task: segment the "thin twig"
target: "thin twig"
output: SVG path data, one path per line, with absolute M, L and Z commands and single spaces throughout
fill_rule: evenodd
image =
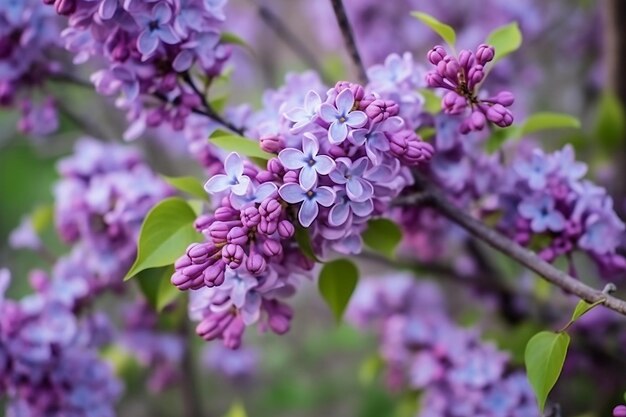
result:
M 101 140 L 111 140 L 110 136 L 97 124 L 77 113 L 66 105 L 63 101 L 59 100 L 55 102 L 55 103 L 60 112 L 75 125 L 85 133 Z
M 183 73 L 183 78 L 186 82 L 200 99 L 204 108 L 203 110 L 199 109 L 195 109 L 193 110 L 195 113 L 202 114 L 208 117 L 232 131 L 242 136 L 244 133 L 243 129 L 237 127 L 225 119 L 214 110 L 208 101 L 205 94 L 198 88 L 193 80 L 189 74 L 190 73 Z
M 324 70 L 316 58 L 315 54 L 311 51 L 305 43 L 299 39 L 293 31 L 287 26 L 283 20 L 268 7 L 259 3 L 255 0 L 249 0 L 257 9 L 260 16 L 264 21 L 276 34 L 307 66 L 311 68 L 319 74 L 324 82 L 328 84 L 334 83 L 333 81 Z
M 346 47 L 352 60 L 356 67 L 359 81 L 363 84 L 366 84 L 368 80 L 367 74 L 356 44 L 352 28 L 349 22 L 344 5 L 342 0 L 331 0 L 337 21 L 346 45 Z
M 418 175 L 416 180 L 423 190 L 430 194 L 429 202 L 442 214 L 465 229 L 471 234 L 539 275 L 552 284 L 567 292 L 575 295 L 591 304 L 603 300 L 602 305 L 626 316 L 626 302 L 587 285 L 543 260 L 533 252 L 521 246 L 512 240 L 489 227 L 480 221 L 472 217 L 450 202 L 443 193 L 423 178 Z
M 193 358 L 191 342 L 189 340 L 189 334 L 190 332 L 187 320 L 183 320 L 180 331 L 182 336 L 186 341 L 181 362 L 182 375 L 180 387 L 181 393 L 183 399 L 185 412 L 185 417 L 202 417 L 204 416 L 199 387 L 197 385 L 197 380 L 196 365 Z
M 78 86 L 89 89 L 93 89 L 94 85 L 90 82 L 77 77 L 71 74 L 63 73 L 56 73 L 49 76 L 51 80 L 70 84 Z

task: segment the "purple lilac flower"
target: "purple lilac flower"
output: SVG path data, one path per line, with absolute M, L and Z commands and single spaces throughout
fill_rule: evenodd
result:
M 280 188 L 279 193 L 282 199 L 291 204 L 295 204 L 302 203 L 299 210 L 298 215 L 299 222 L 305 227 L 309 227 L 319 214 L 319 209 L 318 205 L 325 207 L 330 207 L 335 201 L 335 192 L 330 188 L 325 186 L 321 186 L 314 189 L 305 190 L 300 184 L 285 184 Z
M 337 95 L 334 105 L 327 103 L 322 104 L 319 110 L 321 119 L 330 124 L 328 135 L 329 143 L 336 144 L 340 144 L 348 137 L 348 127 L 357 128 L 363 127 L 367 121 L 367 115 L 361 111 L 353 111 L 353 107 L 355 103 L 354 95 L 350 89 L 345 89 Z
M 225 377 L 234 383 L 238 383 L 250 379 L 257 373 L 260 353 L 258 350 L 252 347 L 242 347 L 237 350 L 228 349 L 220 345 L 209 345 L 205 347 L 203 355 L 203 363 L 205 367 Z
M 544 232 L 550 230 L 554 232 L 558 232 L 563 230 L 565 226 L 565 219 L 562 213 L 555 209 L 555 200 L 548 195 L 542 195 L 531 199 L 525 200 L 520 204 L 518 209 L 521 216 L 531 222 L 530 225 L 533 232 L 538 233 Z
M 233 194 L 241 196 L 245 194 L 250 183 L 250 178 L 246 175 L 244 175 L 244 166 L 243 161 L 237 153 L 232 153 L 225 159 L 224 167 L 226 174 L 219 174 L 215 175 L 208 180 L 204 187 L 207 192 L 211 194 L 230 190 Z
M 313 135 L 309 133 L 305 133 L 302 140 L 302 151 L 294 148 L 287 148 L 280 151 L 278 158 L 285 168 L 293 170 L 300 170 L 299 177 L 299 183 L 304 190 L 311 190 L 316 184 L 318 179 L 318 175 L 328 175 L 335 167 L 335 163 L 329 156 L 323 155 L 318 155 L 319 151 L 319 144 L 317 138 Z

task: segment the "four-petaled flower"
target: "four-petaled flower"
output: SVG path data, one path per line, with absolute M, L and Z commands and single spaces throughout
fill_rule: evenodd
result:
M 207 192 L 212 194 L 224 191 L 228 189 L 234 194 L 242 196 L 246 194 L 250 180 L 249 176 L 243 175 L 244 167 L 243 162 L 239 154 L 234 152 L 229 154 L 225 161 L 224 166 L 226 174 L 219 174 L 215 175 L 208 180 L 204 187 Z
M 295 124 L 290 128 L 290 132 L 295 134 L 300 132 L 314 121 L 318 114 L 319 109 L 322 103 L 320 96 L 315 91 L 311 90 L 305 95 L 304 107 L 295 108 L 285 113 L 284 117 Z
M 315 136 L 309 133 L 305 133 L 302 142 L 302 151 L 294 148 L 288 148 L 281 151 L 278 157 L 280 161 L 285 168 L 293 170 L 300 169 L 299 178 L 299 182 L 303 189 L 308 190 L 312 189 L 317 183 L 318 174 L 323 175 L 328 175 L 335 167 L 335 163 L 329 156 L 323 155 L 318 155 L 319 149 L 319 144 Z
M 322 186 L 308 190 L 303 189 L 299 184 L 290 183 L 282 186 L 279 190 L 279 194 L 285 202 L 292 204 L 302 203 L 298 215 L 298 219 L 301 225 L 305 227 L 309 227 L 319 214 L 319 209 L 318 204 L 329 208 L 335 201 L 335 193 L 330 187 Z
M 336 107 L 330 104 L 325 103 L 320 106 L 320 116 L 325 122 L 330 123 L 328 134 L 329 141 L 333 144 L 340 144 L 348 137 L 348 127 L 357 128 L 363 127 L 367 121 L 367 115 L 361 111 L 353 111 L 355 101 L 354 96 L 351 90 L 346 89 L 337 95 L 335 102 Z
M 365 217 L 371 214 L 374 208 L 373 203 L 371 199 L 359 202 L 351 200 L 345 191 L 342 190 L 337 192 L 336 201 L 330 211 L 328 220 L 330 225 L 337 227 L 344 224 L 352 219 L 351 215 L 353 214 L 359 217 Z
M 533 232 L 540 233 L 549 230 L 556 232 L 562 231 L 565 227 L 566 221 L 562 213 L 555 208 L 555 201 L 550 195 L 542 195 L 524 201 L 519 205 L 518 210 L 521 216 L 526 219 L 531 221 L 530 226 Z
M 351 132 L 348 139 L 357 146 L 361 146 L 365 145 L 366 152 L 373 164 L 377 165 L 381 163 L 382 159 L 382 155 L 390 149 L 389 141 L 384 132 L 391 134 L 400 131 L 404 126 L 404 121 L 399 117 L 394 116 L 387 119 L 381 123 L 374 124 L 367 129 L 356 129 Z
M 330 173 L 330 177 L 336 184 L 345 185 L 347 195 L 351 200 L 359 202 L 369 199 L 373 193 L 373 187 L 370 182 L 364 179 L 363 176 L 368 166 L 369 161 L 367 157 L 363 157 L 353 162 L 348 158 L 338 158 L 336 169 Z
M 137 48 L 142 55 L 142 59 L 146 60 L 155 52 L 159 45 L 159 41 L 172 45 L 181 41 L 172 26 L 172 11 L 169 5 L 164 2 L 158 2 L 152 9 L 150 14 L 141 14 L 136 17 L 137 24 L 143 28 L 137 39 Z
M 231 194 L 230 198 L 230 202 L 234 209 L 239 210 L 253 203 L 260 203 L 277 191 L 277 186 L 273 183 L 270 182 L 264 183 L 256 187 L 252 186 L 249 187 L 244 195 Z

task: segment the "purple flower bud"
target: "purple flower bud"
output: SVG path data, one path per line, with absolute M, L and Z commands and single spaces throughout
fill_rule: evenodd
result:
M 512 113 L 501 104 L 494 104 L 487 110 L 486 115 L 487 119 L 500 127 L 505 127 L 510 126 L 513 122 L 513 117 Z
M 266 270 L 267 264 L 263 256 L 257 253 L 253 253 L 247 258 L 246 263 L 246 269 L 253 275 L 257 276 L 262 274 Z
M 426 82 L 429 87 L 434 88 L 449 88 L 449 86 L 445 83 L 443 78 L 442 76 L 438 74 L 433 72 L 429 72 L 426 76 Z
M 281 238 L 286 239 L 290 238 L 294 235 L 295 231 L 295 229 L 293 225 L 290 221 L 286 220 L 282 220 L 284 221 L 279 222 L 277 230 Z
M 201 232 L 206 229 L 215 221 L 215 217 L 210 215 L 203 214 L 198 217 L 194 222 L 194 227 L 195 227 L 197 231 Z
M 467 50 L 462 50 L 459 54 L 458 61 L 459 65 L 467 71 L 474 65 L 474 56 L 472 52 Z
M 617 405 L 613 410 L 613 417 L 626 417 L 626 405 Z
M 262 171 L 256 175 L 255 179 L 261 184 L 274 181 L 277 177 L 275 175 L 268 171 Z
M 260 137 L 260 146 L 263 151 L 276 154 L 280 152 L 285 147 L 283 138 L 278 135 L 274 134 L 271 134 Z
M 240 317 L 241 316 L 237 316 L 224 331 L 222 335 L 224 346 L 230 349 L 237 349 L 241 346 L 242 338 L 243 333 L 245 329 L 245 325 Z
M 471 113 L 470 117 L 466 120 L 470 129 L 471 130 L 478 131 L 482 130 L 485 126 L 487 122 L 485 115 L 479 110 L 476 110 Z
M 221 285 L 224 281 L 224 269 L 226 265 L 224 261 L 220 259 L 212 265 L 205 269 L 203 276 L 204 282 L 207 287 L 215 287 Z
M 466 99 L 452 90 L 444 95 L 442 102 L 442 107 L 445 113 L 453 115 L 457 115 L 462 113 L 466 109 L 467 105 Z
M 264 200 L 259 207 L 259 212 L 261 215 L 269 220 L 277 219 L 281 215 L 282 211 L 282 207 L 279 201 L 274 198 Z
M 243 225 L 248 228 L 252 228 L 258 225 L 261 219 L 261 215 L 256 207 L 250 206 L 242 210 L 240 217 Z
M 447 52 L 446 51 L 442 46 L 438 45 L 436 45 L 427 53 L 427 57 L 430 62 L 434 65 L 436 65 L 441 61 L 447 56 Z
M 263 217 L 261 221 L 257 227 L 259 232 L 266 235 L 271 235 L 276 232 L 278 226 L 278 222 L 276 219 L 270 220 L 267 219 Z
M 278 158 L 273 158 L 268 161 L 267 166 L 267 170 L 273 174 L 279 176 L 280 176 L 284 175 L 285 171 L 285 169 L 282 164 Z
M 403 130 L 392 135 L 390 142 L 390 150 L 393 155 L 400 159 L 404 163 L 408 165 L 415 165 L 421 162 L 426 162 L 430 160 L 434 153 L 433 146 L 426 142 L 423 142 L 415 132 L 411 130 Z
M 225 243 L 227 240 L 227 236 L 230 229 L 227 223 L 221 221 L 217 221 L 212 224 L 208 227 L 209 235 L 214 243 Z
M 458 74 L 460 70 L 460 66 L 458 62 L 455 58 L 450 56 L 446 56 L 445 58 L 437 64 L 437 70 L 438 74 L 452 82 L 454 85 L 458 84 Z
M 340 157 L 344 157 L 347 156 L 345 149 L 341 146 L 337 145 L 331 145 L 328 149 L 328 153 L 332 158 L 336 159 Z
M 491 45 L 482 44 L 478 46 L 476 53 L 476 58 L 478 63 L 483 66 L 487 63 L 493 60 L 495 56 L 495 49 Z
M 388 100 L 376 99 L 366 108 L 365 112 L 370 119 L 375 123 L 381 122 L 392 116 L 398 115 L 399 110 L 399 106 L 393 100 Z
M 365 92 L 363 86 L 353 83 L 346 81 L 338 81 L 335 86 L 336 93 L 339 93 L 346 89 L 350 89 L 353 94 L 355 102 L 361 101 L 365 97 Z
M 377 100 L 376 96 L 372 94 L 368 94 L 364 96 L 362 100 L 358 101 L 358 110 L 360 110 L 364 111 L 370 104 L 376 100 Z
M 278 256 L 283 253 L 283 249 L 282 245 L 279 241 L 272 239 L 266 239 L 263 243 L 262 247 L 262 251 L 265 256 L 270 257 Z
M 284 334 L 290 329 L 290 322 L 293 316 L 293 310 L 285 304 L 281 303 L 276 300 L 273 300 L 266 303 L 265 307 L 268 315 L 268 324 L 272 331 L 278 334 Z
M 200 322 L 196 328 L 196 333 L 202 338 L 208 341 L 213 340 L 220 336 L 226 327 L 233 321 L 235 316 L 229 313 L 224 313 L 220 314 L 213 314 L 207 317 Z
M 483 80 L 485 76 L 484 67 L 481 65 L 476 65 L 471 68 L 470 69 L 468 73 L 468 79 L 469 87 L 472 88 L 482 81 Z
M 242 262 L 245 255 L 244 249 L 240 245 L 234 244 L 227 244 L 222 250 L 222 259 L 230 269 L 236 269 L 240 267 Z
M 214 213 L 214 216 L 216 220 L 221 221 L 227 221 L 232 220 L 238 217 L 239 216 L 239 212 L 233 208 L 229 207 L 222 206 L 222 207 L 217 208 Z
M 498 103 L 504 106 L 504 107 L 508 107 L 512 105 L 514 102 L 514 94 L 508 91 L 503 91 L 498 93 L 495 97 L 491 98 L 489 101 L 494 103 Z
M 188 266 L 192 264 L 192 260 L 185 254 L 177 259 L 174 265 L 176 270 L 181 269 Z
M 283 177 L 283 182 L 286 183 L 298 183 L 299 181 L 299 176 L 298 172 L 294 171 L 287 171 Z
M 55 8 L 57 13 L 64 16 L 68 16 L 72 14 L 76 11 L 77 5 L 77 0 L 56 0 L 55 4 Z
M 227 233 L 227 242 L 231 244 L 240 245 L 244 245 L 249 241 L 248 235 L 249 229 L 246 227 L 234 227 Z M 260 219 L 260 214 L 259 217 Z
M 193 264 L 204 263 L 208 257 L 213 255 L 217 252 L 217 248 L 213 244 L 207 243 L 197 243 L 189 246 L 187 250 L 187 255 L 191 260 Z

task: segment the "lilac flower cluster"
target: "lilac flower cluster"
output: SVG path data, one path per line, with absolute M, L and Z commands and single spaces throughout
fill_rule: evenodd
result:
M 124 310 L 124 322 L 123 329 L 116 342 L 131 356 L 135 357 L 141 366 L 150 372 L 147 383 L 148 389 L 154 393 L 158 393 L 179 382 L 181 376 L 179 370 L 185 346 L 185 342 L 182 336 L 171 332 L 159 331 L 157 327 L 158 315 L 144 300 L 137 300 L 136 302 L 127 306 Z
M 98 326 L 98 316 L 79 321 L 72 311 L 72 301 L 68 299 L 66 289 L 58 291 L 51 287 L 40 288 L 44 281 L 35 277 L 33 281 L 40 291 L 19 301 L 7 300 L 4 295 L 9 283 L 9 272 L 4 270 L 0 272 L 0 370 L 0 393 L 8 399 L 6 415 L 13 417 L 23 416 L 76 417 L 115 416 L 113 406 L 121 393 L 121 384 L 114 377 L 110 366 L 99 358 L 97 353 L 103 329 Z
M 204 187 L 220 203 L 213 214 L 199 217 L 195 225 L 207 238 L 207 242 L 192 244 L 176 263 L 172 283 L 182 290 L 193 290 L 190 312 L 193 319 L 200 321 L 196 331 L 207 340 L 221 338 L 228 347 L 239 347 L 244 327 L 259 321 L 263 312 L 268 318 L 264 326 L 278 333 L 287 331 L 292 312 L 279 298 L 294 293 L 296 277 L 312 269 L 314 263 L 302 253 L 293 237 L 297 228 L 306 228 L 314 251 L 319 256 L 326 256 L 329 252 L 358 253 L 362 248 L 361 234 L 370 218 L 385 214 L 391 202 L 412 180 L 408 167 L 427 163 L 433 155 L 432 147 L 404 125 L 403 119 L 397 116 L 400 107 L 394 102 L 366 92 L 362 86 L 341 81 L 323 97 L 314 90 L 307 92 L 298 104 L 286 99 L 281 107 L 282 114 L 272 116 L 269 109 L 261 111 L 266 133 L 259 138 L 262 150 L 279 155 L 267 161 L 267 169 L 262 170 L 233 153 L 225 159 L 224 174 L 213 175 Z
M 139 136 L 146 127 L 154 127 L 166 123 L 176 130 L 182 130 L 187 117 L 203 104 L 188 73 L 193 68 L 209 79 L 220 74 L 224 64 L 230 54 L 230 48 L 220 42 L 219 24 L 225 19 L 223 10 L 226 0 L 162 0 L 156 1 L 120 0 L 43 0 L 48 4 L 53 4 L 58 13 L 69 17 L 69 26 L 63 33 L 66 48 L 76 54 L 75 63 L 85 62 L 91 57 L 104 58 L 104 68 L 93 74 L 91 78 L 100 94 L 119 96 L 116 103 L 119 107 L 127 110 L 131 125 L 126 133 L 127 139 Z
M 511 369 L 507 355 L 491 344 L 481 341 L 477 331 L 460 327 L 452 322 L 443 307 L 442 294 L 434 284 L 416 282 L 414 276 L 396 275 L 361 282 L 348 309 L 348 318 L 359 327 L 375 328 L 381 339 L 380 353 L 387 366 L 387 381 L 394 389 L 408 389 L 422 391 L 420 416 L 427 417 L 499 416 L 538 417 L 539 413 L 526 377 L 522 372 Z
M 0 2 L 0 107 L 17 107 L 22 112 L 18 127 L 25 134 L 44 135 L 54 132 L 59 124 L 54 99 L 50 96 L 38 101 L 34 100 L 48 78 L 60 70 L 60 63 L 49 56 L 56 50 L 62 50 L 59 44 L 60 32 L 55 14 L 41 5 L 40 0 L 22 0 Z
M 607 194 L 606 190 L 583 178 L 587 170 L 586 164 L 576 161 L 572 145 L 567 145 L 562 149 L 547 155 L 539 149 L 518 156 L 506 173 L 505 179 L 501 184 L 499 205 L 504 212 L 500 227 L 511 234 L 517 242 L 537 250 L 542 258 L 550 262 L 560 256 L 569 256 L 575 250 L 581 250 L 589 254 L 598 264 L 602 272 L 606 275 L 625 270 L 626 266 L 626 259 L 617 253 L 625 228 L 624 224 L 615 213 L 612 198 Z
M 427 74 L 426 80 L 429 87 L 449 90 L 442 99 L 442 107 L 445 113 L 455 115 L 465 114 L 467 117 L 460 126 L 461 132 L 479 131 L 485 128 L 489 122 L 501 127 L 510 126 L 513 122 L 513 115 L 507 107 L 511 106 L 514 101 L 513 94 L 507 91 L 503 91 L 494 96 L 486 98 L 479 98 L 478 88 L 484 80 L 487 73 L 486 66 L 495 56 L 495 51 L 493 47 L 482 43 L 474 52 L 467 50 L 461 50 L 457 57 L 451 55 L 441 46 L 436 46 L 428 52 L 428 59 L 436 68 Z
M 96 292 L 104 288 L 121 284 L 121 280 L 134 259 L 136 248 L 136 239 L 143 219 L 148 211 L 154 204 L 173 192 L 168 185 L 151 171 L 143 162 L 138 153 L 118 145 L 104 144 L 91 139 L 84 139 L 77 142 L 74 155 L 59 161 L 58 170 L 62 178 L 55 186 L 55 220 L 58 232 L 64 241 L 76 244 L 73 257 L 83 257 L 75 262 L 92 271 L 88 276 L 95 276 L 92 290 Z

